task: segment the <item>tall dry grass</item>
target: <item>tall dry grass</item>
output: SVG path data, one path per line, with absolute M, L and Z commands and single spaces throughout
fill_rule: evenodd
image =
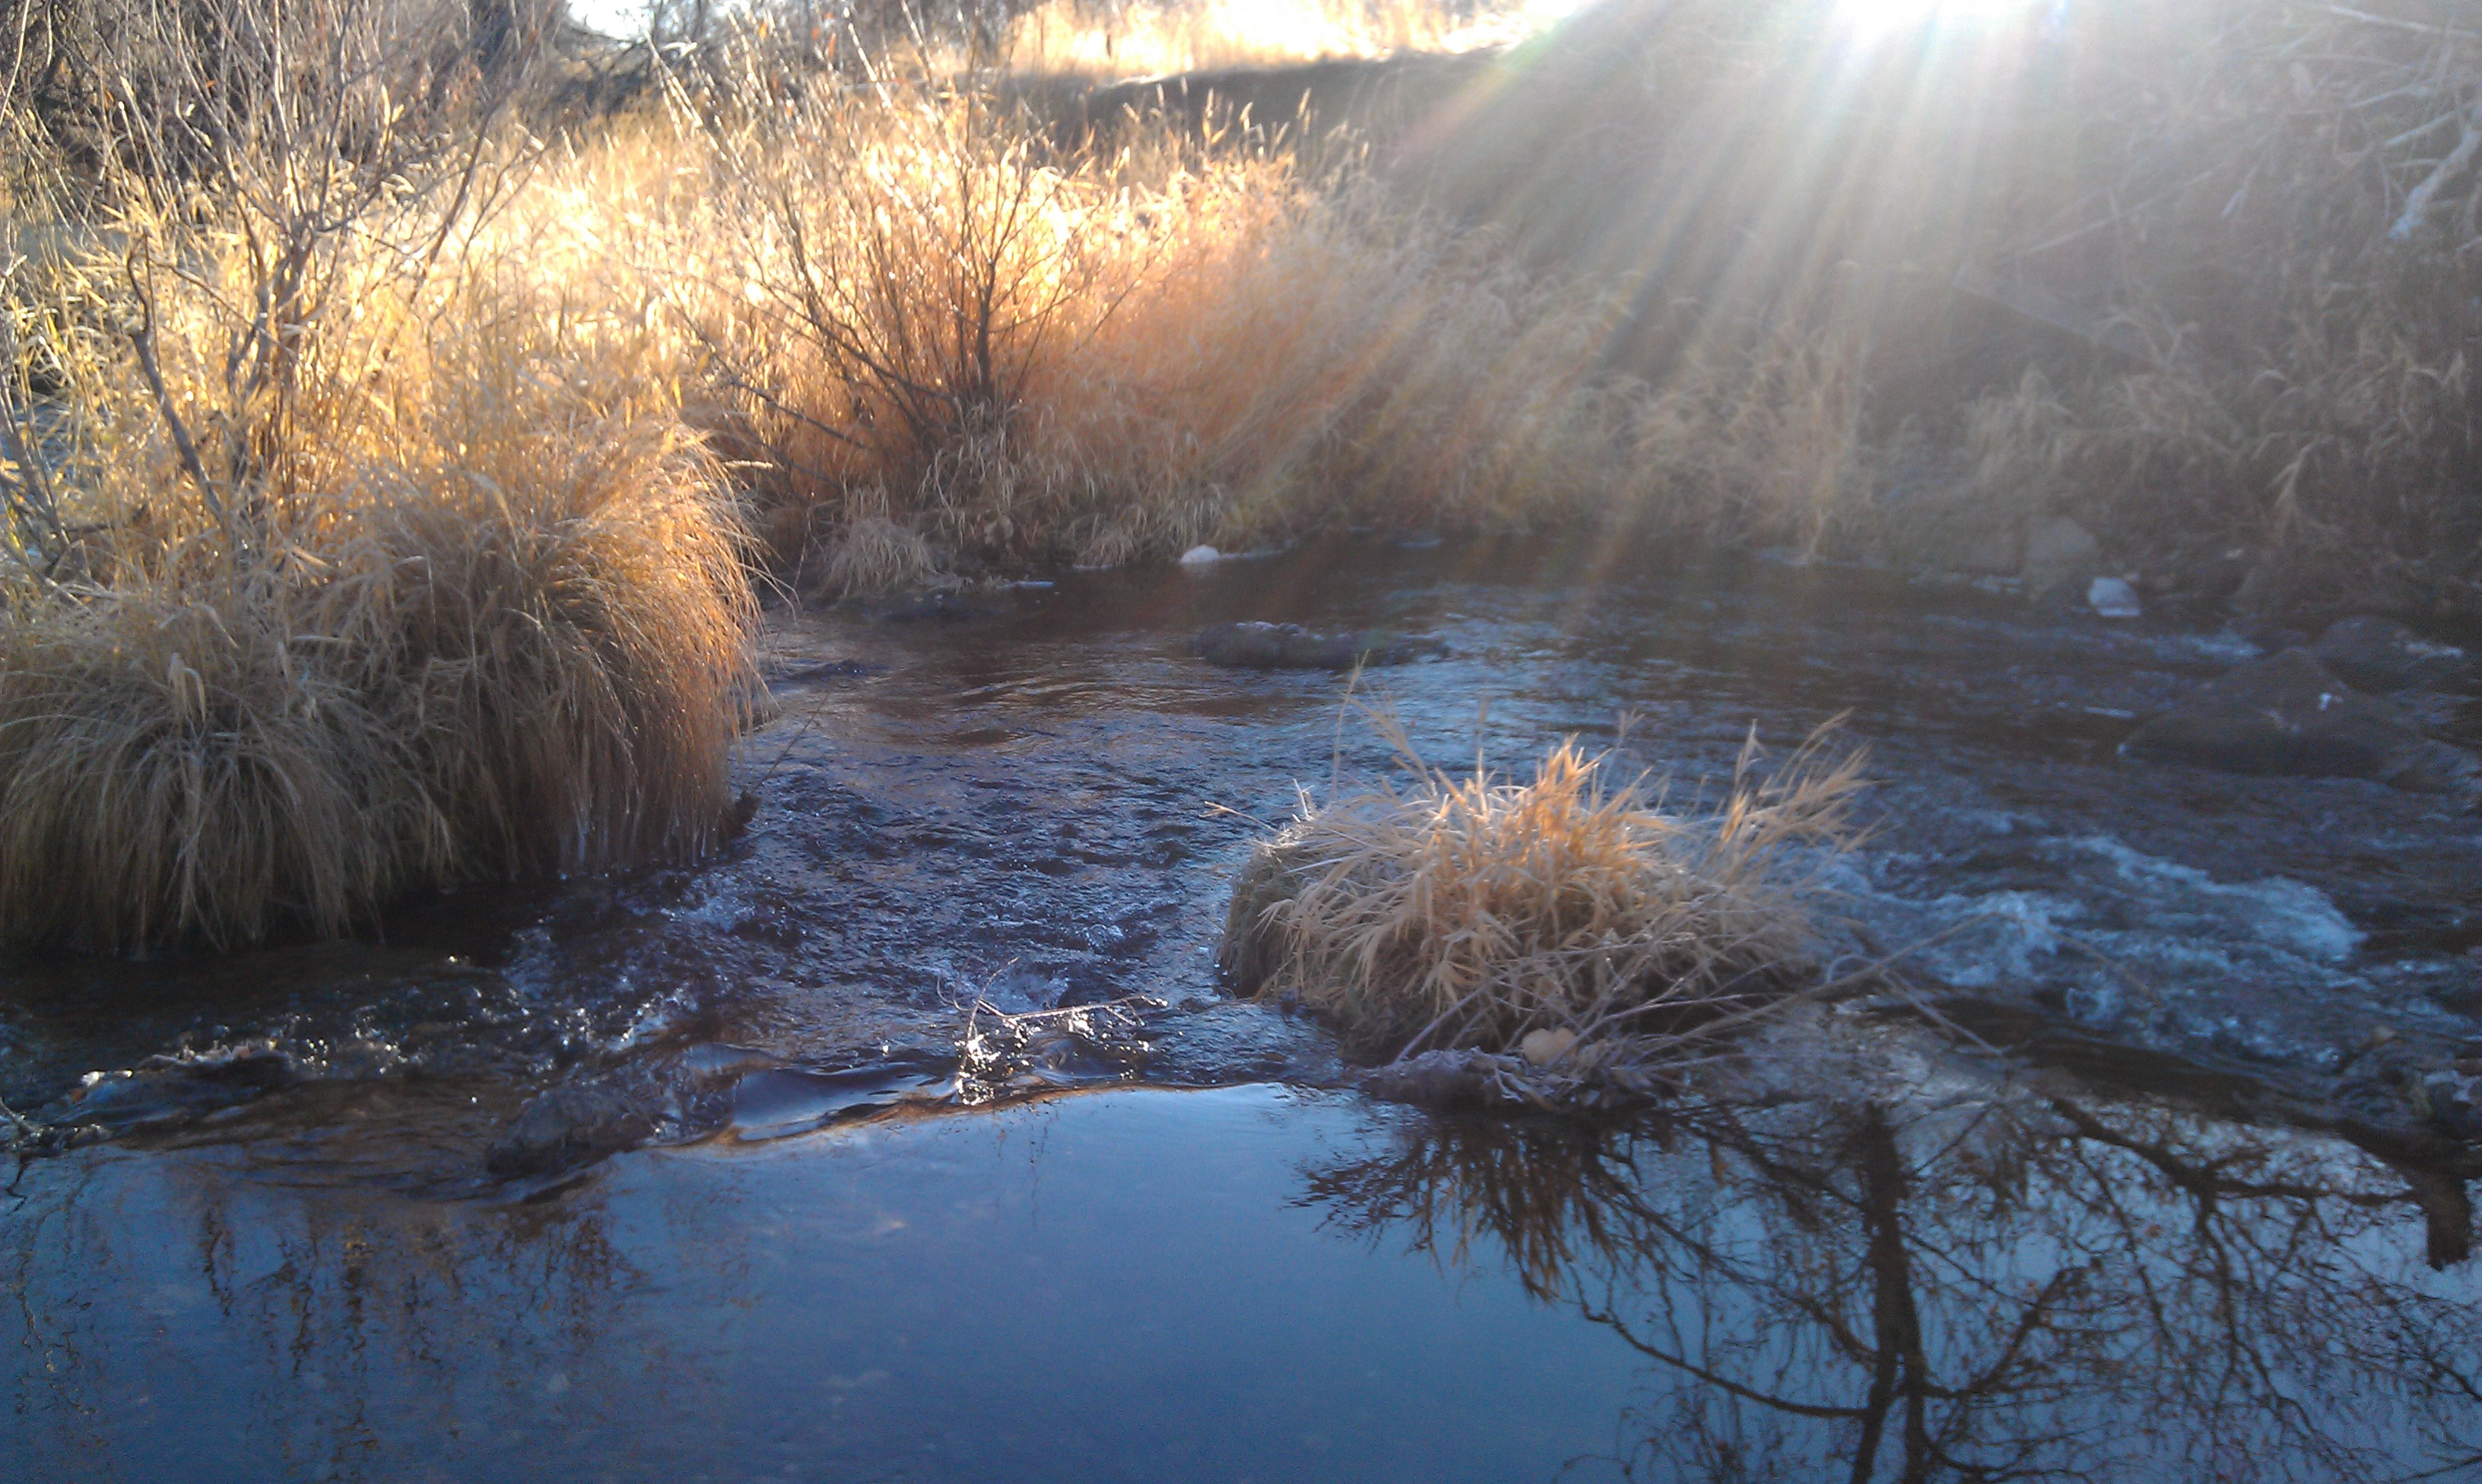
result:
M 0 635 L 0 944 L 126 950 L 194 941 L 227 947 L 286 930 L 347 931 L 407 891 L 697 853 L 717 842 L 729 809 L 725 762 L 747 698 L 753 612 L 736 499 L 718 462 L 682 419 L 677 357 L 637 306 L 566 275 L 512 202 L 542 161 L 524 142 L 482 133 L 454 149 L 390 152 L 384 138 L 333 127 L 375 116 L 349 91 L 331 113 L 276 120 L 299 146 L 286 153 L 235 146 L 207 181 L 168 193 L 164 174 L 106 177 L 114 213 L 73 230 L 84 246 L 10 274 L 13 545 Z
M 1848 839 L 1849 805 L 1861 785 L 1859 753 L 1832 762 L 1822 733 L 1770 775 L 1756 771 L 1755 746 L 1745 752 L 1721 809 L 1706 817 L 1671 812 L 1644 778 L 1615 781 L 1602 758 L 1562 742 L 1524 783 L 1480 771 L 1461 780 L 1422 765 L 1400 728 L 1381 722 L 1407 764 L 1408 781 L 1315 805 L 1256 849 L 1236 882 L 1220 962 L 1244 993 L 1291 997 L 1336 1025 L 1358 1045 L 1385 1055 L 1445 1050 L 1516 1051 L 1540 1032 L 1562 1048 L 1677 1048 L 1697 1034 L 1746 1022 L 1816 976 L 1813 884 L 1788 854 L 1796 845 L 1839 846 Z
M 1496 231 L 1463 229 L 1363 179 L 1312 176 L 1282 151 L 1204 147 L 1166 127 L 1125 139 L 1110 152 L 1061 149 L 1033 118 L 979 93 L 819 88 L 715 143 L 715 204 L 664 253 L 674 261 L 706 252 L 680 302 L 734 408 L 718 431 L 752 465 L 769 529 L 787 559 L 812 549 L 811 576 L 837 593 L 922 577 L 922 553 L 950 570 L 1165 558 L 1198 541 L 1243 548 L 1346 522 L 1449 530 L 1521 530 L 1597 517 L 1620 526 L 1804 538 L 1853 482 L 1845 362 L 1789 334 L 1752 356 L 1702 356 L 1658 387 L 1609 364 L 1630 304 L 1626 280 L 1564 280 L 1530 268 Z
M 1345 57 L 1367 58 L 1410 51 L 1441 52 L 1505 45 L 1540 31 L 1575 6 L 1552 0 L 1483 0 L 1448 5 L 1433 0 L 1161 0 L 1133 4 L 1097 4 L 1091 0 L 1047 0 L 1012 18 L 999 65 L 1015 74 L 1100 78 L 1149 76 L 1234 67 L 1281 65 Z

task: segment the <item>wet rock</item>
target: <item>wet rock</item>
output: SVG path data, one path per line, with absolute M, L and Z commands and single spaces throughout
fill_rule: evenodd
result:
M 2024 528 L 2015 520 L 1994 521 L 1962 502 L 1942 503 L 1934 519 L 1925 511 L 1901 537 L 1908 557 L 1932 570 L 1971 576 L 2003 578 L 2020 576 L 2025 562 Z
M 1177 560 L 1180 566 L 1187 567 L 1210 566 L 1223 560 L 1225 556 L 1216 547 L 1206 544 L 1198 544 L 1184 551 Z
M 150 1055 L 129 1069 L 90 1075 L 68 1098 L 72 1120 L 118 1130 L 198 1117 L 293 1084 L 301 1075 L 292 1057 L 263 1042 L 197 1053 Z
M 2307 652 L 2327 669 L 2348 683 L 2375 693 L 2451 687 L 2467 680 L 2470 674 L 2469 658 L 2461 648 L 2429 641 L 2395 621 L 2371 614 L 2343 618 L 2327 629 Z
M 1505 1101 L 1497 1086 L 1497 1075 L 1507 1067 L 1507 1058 L 1470 1051 L 1440 1051 L 1404 1057 L 1364 1072 L 1359 1080 L 1364 1094 L 1376 1100 L 1444 1108 L 1490 1106 Z
M 2467 1141 L 2482 1140 L 2482 1080 L 2451 1070 L 2432 1071 L 2412 1083 L 2408 1097 L 2414 1116 L 2452 1137 Z
M 2237 773 L 2370 778 L 2418 793 L 2469 793 L 2479 766 L 2469 754 L 2423 737 L 2405 712 L 2355 690 L 2297 647 L 2248 664 L 2213 681 L 2171 710 L 2144 724 L 2122 744 L 2127 757 L 2185 763 Z
M 2036 523 L 2026 534 L 2024 560 L 2020 574 L 2027 600 L 2038 606 L 2059 606 L 2074 603 L 2086 593 L 2099 572 L 2102 553 L 2096 538 L 2077 522 L 2064 517 L 2054 517 Z
M 2229 548 L 2175 554 L 2146 573 L 2142 586 L 2145 594 L 2160 606 L 2203 613 L 2218 611 L 2228 605 L 2251 570 L 2254 559 L 2247 548 Z
M 1347 670 L 1358 664 L 1379 665 L 1406 664 L 1425 657 L 1445 655 L 1448 647 L 1437 639 L 1412 638 L 1376 632 L 1319 635 L 1297 625 L 1261 622 L 1238 622 L 1214 625 L 1201 632 L 1193 642 L 1194 651 L 1210 664 L 1231 667 Z
M 948 1069 L 893 1063 L 866 1065 L 828 1074 L 790 1068 L 755 1071 L 741 1079 L 733 1090 L 729 1129 L 741 1139 L 765 1139 L 812 1131 L 833 1122 L 917 1102 L 937 1101 L 953 1089 L 954 1080 Z
M 2142 609 L 2137 593 L 2126 580 L 2102 577 L 2094 579 L 2087 589 L 2087 604 L 2097 614 L 2108 618 L 2135 618 L 2141 616 Z
M 653 1119 L 618 1089 L 596 1083 L 557 1088 L 532 1100 L 486 1153 L 486 1166 L 492 1174 L 512 1176 L 552 1173 L 642 1144 L 653 1132 Z

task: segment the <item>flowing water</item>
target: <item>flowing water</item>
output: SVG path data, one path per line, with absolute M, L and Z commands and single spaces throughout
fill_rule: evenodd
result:
M 0 1478 L 1236 1478 L 2399 1477 L 2482 1467 L 2469 1154 L 2405 1089 L 2456 1066 L 2482 1004 L 2482 820 L 2448 802 L 2357 782 L 2229 777 L 2118 759 L 2134 720 L 2278 638 L 2192 626 L 2038 620 L 1997 596 L 1775 562 L 1651 571 L 1586 550 L 1344 544 L 1195 572 L 1080 575 L 929 610 L 777 615 L 768 635 L 774 715 L 739 750 L 753 816 L 723 858 L 698 868 L 444 898 L 392 914 L 384 939 L 132 963 L 59 958 L 0 968 L 0 1099 L 23 1120 L 0 1263 L 11 1415 Z M 1803 1029 L 1757 1085 L 1613 1130 L 1465 1122 L 1364 1103 L 1319 1028 L 1220 993 L 1211 963 L 1231 875 L 1251 838 L 1311 794 L 1371 782 L 1395 765 L 1333 675 L 1211 668 L 1185 642 L 1227 617 L 1392 630 L 1444 639 L 1447 657 L 1362 676 L 1432 765 L 1516 768 L 1575 733 L 1693 803 L 1727 775 L 1751 730 L 1780 754 L 1834 716 L 1871 754 L 1870 838 L 1832 869 L 1842 950 L 1901 960 L 1952 1022 L 1996 1046 L 1847 1017 Z M 611 1158 L 508 1156 L 521 1109 L 549 1090 L 627 1128 Z M 2475 731 L 2469 702 L 2425 703 L 2451 735 Z

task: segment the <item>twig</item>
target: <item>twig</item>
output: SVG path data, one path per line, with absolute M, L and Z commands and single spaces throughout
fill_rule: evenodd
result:
M 123 263 L 131 285 L 143 312 L 142 322 L 128 332 L 148 388 L 170 431 L 183 466 L 198 486 L 212 515 L 230 533 L 230 523 L 224 504 L 208 476 L 192 436 L 174 405 L 162 378 L 154 347 L 155 313 L 152 299 L 144 286 L 134 255 Z
M 2408 196 L 2404 211 L 2388 233 L 2390 242 L 2408 243 L 2421 227 L 2439 193 L 2465 171 L 2482 150 L 2482 101 L 2477 101 L 2465 119 L 2460 143 Z
M 55 542 L 66 546 L 66 535 L 60 519 L 58 502 L 47 470 L 24 438 L 13 387 L 18 374 L 18 348 L 13 316 L 0 311 L 0 449 L 18 466 L 18 482 L 29 499 L 15 503 L 48 528 Z

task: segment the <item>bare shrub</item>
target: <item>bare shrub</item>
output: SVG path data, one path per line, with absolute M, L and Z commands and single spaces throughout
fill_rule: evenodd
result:
M 678 301 L 736 405 L 721 435 L 761 467 L 761 503 L 803 512 L 780 523 L 854 555 L 838 586 L 885 585 L 849 570 L 869 544 L 841 534 L 883 514 L 930 542 L 944 566 L 1163 558 L 1201 540 L 1230 546 L 1283 540 L 1327 523 L 1511 531 L 1582 519 L 1811 539 L 1855 483 L 1858 383 L 1846 355 L 1787 336 L 1771 358 L 1733 363 L 1719 355 L 1693 378 L 1651 387 L 1604 364 L 1627 308 L 1626 285 L 1545 278 L 1509 253 L 1501 237 L 1413 211 L 1373 185 L 1311 182 L 1286 157 L 1201 154 L 1170 134 L 1143 135 L 1121 153 L 1062 155 L 990 102 L 905 92 L 816 91 L 788 129 L 756 125 L 717 147 L 729 203 L 675 238 L 683 258 L 713 233 L 730 256 L 682 278 Z
M 1403 1056 L 1435 1049 L 1514 1053 L 1540 1032 L 1567 1054 L 1643 1060 L 1758 1015 L 1817 977 L 1809 885 L 1786 854 L 1797 844 L 1842 845 L 1849 804 L 1861 785 L 1859 753 L 1831 763 L 1822 733 L 1769 776 L 1757 772 L 1755 742 L 1745 751 L 1723 807 L 1707 819 L 1669 813 L 1643 778 L 1617 784 L 1571 739 L 1552 750 L 1525 784 L 1479 771 L 1461 781 L 1419 764 L 1403 731 L 1386 722 L 1411 780 L 1314 806 L 1254 851 L 1237 882 L 1219 962 L 1244 992 L 1291 997 L 1337 1025 L 1363 1050 Z

